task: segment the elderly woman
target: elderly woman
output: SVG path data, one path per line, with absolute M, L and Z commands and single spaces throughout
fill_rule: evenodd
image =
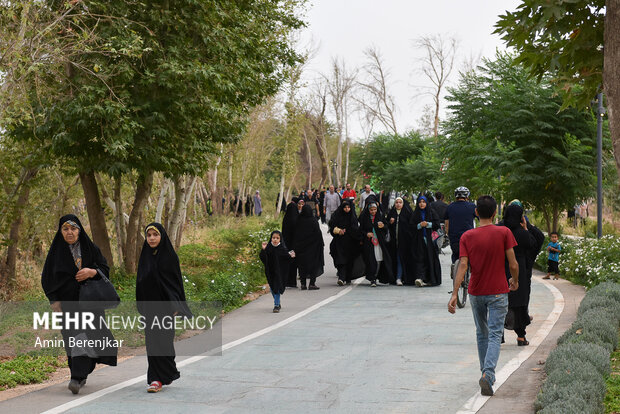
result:
M 361 214 L 359 219 L 360 229 L 362 233 L 362 249 L 366 270 L 366 277 L 370 282 L 372 287 L 377 287 L 377 281 L 386 284 L 391 283 L 395 283 L 395 278 L 392 269 L 392 263 L 386 239 L 388 229 L 376 199 L 371 195 L 366 200 L 365 207 Z
M 79 295 L 80 287 L 89 279 L 100 279 L 109 275 L 109 268 L 105 259 L 100 250 L 91 240 L 85 231 L 79 219 L 74 215 L 66 215 L 60 219 L 57 232 L 50 247 L 42 273 L 41 280 L 43 289 L 54 312 L 76 313 L 80 311 L 79 302 Z M 94 340 L 106 338 L 113 340 L 113 335 L 105 325 L 95 324 L 96 329 L 61 329 L 72 377 L 67 387 L 76 395 L 86 383 L 87 376 L 93 371 L 97 363 L 116 366 L 118 349 L 114 347 L 107 347 L 103 349 L 78 347 L 70 347 L 69 338 Z M 95 321 L 99 321 L 104 315 L 104 310 L 94 310 Z

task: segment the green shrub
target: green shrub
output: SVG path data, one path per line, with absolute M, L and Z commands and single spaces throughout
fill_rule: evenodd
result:
M 550 353 L 545 364 L 545 371 L 549 374 L 556 370 L 564 370 L 571 369 L 572 365 L 572 361 L 576 360 L 590 363 L 601 375 L 606 376 L 611 372 L 610 357 L 610 353 L 603 347 L 599 345 L 590 343 L 567 343 L 559 346 Z
M 606 387 L 604 379 L 594 366 L 588 362 L 574 358 L 562 369 L 556 369 L 549 374 L 546 381 L 537 397 L 535 405 L 537 409 L 542 409 L 551 405 L 558 400 L 562 401 L 574 397 L 587 401 L 590 406 L 597 407 L 601 407 L 604 396 L 606 391 Z
M 47 379 L 52 371 L 53 372 L 62 365 L 56 356 L 46 355 L 39 356 L 21 355 L 9 361 L 0 363 L 0 390 L 14 387 L 19 384 L 39 383 Z
M 539 414 L 600 414 L 604 411 L 600 404 L 593 404 L 579 396 L 569 394 L 555 401 L 536 413 Z
M 612 297 L 595 294 L 591 295 L 586 295 L 583 299 L 578 309 L 577 317 L 580 317 L 587 312 L 591 310 L 602 309 L 609 314 L 609 319 L 612 320 L 620 321 L 620 302 L 615 301 Z
M 566 331 L 557 341 L 558 345 L 565 343 L 582 343 L 580 342 L 600 344 L 611 353 L 618 345 L 618 327 L 617 320 L 612 313 L 606 311 L 605 309 L 598 308 L 588 310 L 572 324 L 571 328 Z
M 620 283 L 612 282 L 604 282 L 595 286 L 588 290 L 588 296 L 593 295 L 600 296 L 604 296 L 612 298 L 620 303 Z
M 616 236 L 608 235 L 598 239 L 582 239 L 574 242 L 574 247 L 572 247 L 560 256 L 560 270 L 562 275 L 573 282 L 589 287 L 595 286 L 604 282 L 620 282 L 620 237 Z M 564 251 L 564 243 L 567 247 L 571 242 L 561 243 Z

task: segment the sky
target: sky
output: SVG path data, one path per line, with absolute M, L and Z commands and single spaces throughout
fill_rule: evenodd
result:
M 421 36 L 438 35 L 455 37 L 459 42 L 454 70 L 447 84 L 454 85 L 458 79 L 458 70 L 464 68 L 464 62 L 476 56 L 492 58 L 498 50 L 506 49 L 499 36 L 492 34 L 498 16 L 508 11 L 514 11 L 521 2 L 516 0 L 434 0 L 430 1 L 408 0 L 311 0 L 305 18 L 309 26 L 301 33 L 300 45 L 312 44 L 318 49 L 307 66 L 305 77 L 308 84 L 322 73 L 329 73 L 333 56 L 342 58 L 350 69 L 361 67 L 364 62 L 363 50 L 371 46 L 378 48 L 391 75 L 390 93 L 395 97 L 398 110 L 396 119 L 399 133 L 418 126 L 425 105 L 432 104 L 432 97 L 422 94 L 430 84 L 421 72 L 420 58 L 423 51 L 413 48 L 413 41 Z M 358 114 L 352 114 L 349 119 L 349 135 L 354 139 L 364 138 Z M 445 117 L 443 110 L 441 116 Z

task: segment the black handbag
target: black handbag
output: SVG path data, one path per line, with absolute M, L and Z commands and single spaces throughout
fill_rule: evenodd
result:
M 116 308 L 120 302 L 120 298 L 114 287 L 107 277 L 101 274 L 100 273 L 101 279 L 88 279 L 80 285 L 79 296 L 80 305 L 86 309 L 109 309 Z

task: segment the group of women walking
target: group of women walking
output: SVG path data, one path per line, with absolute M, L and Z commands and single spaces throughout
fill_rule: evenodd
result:
M 137 272 L 136 291 L 138 310 L 145 319 L 145 338 L 148 363 L 147 376 L 148 392 L 157 392 L 181 376 L 175 365 L 174 328 L 156 327 L 151 322 L 155 317 L 174 316 L 192 316 L 186 302 L 178 256 L 163 226 L 158 223 L 150 223 L 145 230 L 145 240 L 141 253 Z M 109 267 L 99 248 L 94 244 L 75 215 L 66 215 L 60 219 L 57 232 L 48 253 L 42 274 L 42 286 L 54 312 L 81 313 L 86 309 L 95 314 L 95 321 L 100 321 L 105 310 L 86 308 L 81 300 L 80 292 L 90 280 L 100 280 L 109 277 Z M 74 395 L 86 384 L 87 377 L 94 369 L 97 363 L 116 366 L 117 362 L 118 348 L 114 346 L 104 348 L 71 346 L 70 338 L 89 340 L 114 339 L 112 333 L 105 325 L 95 324 L 95 328 L 79 327 L 61 330 L 71 375 L 68 387 Z

